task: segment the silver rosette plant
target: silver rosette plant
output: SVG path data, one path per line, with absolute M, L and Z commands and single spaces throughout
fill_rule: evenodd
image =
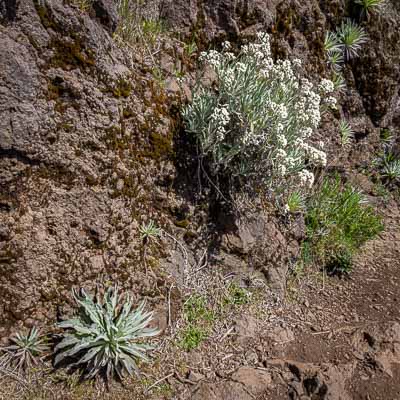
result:
M 2 362 L 0 360 L 0 369 L 3 361 L 5 366 L 10 367 L 16 367 L 20 371 L 27 371 L 33 366 L 38 364 L 38 360 L 42 359 L 43 354 L 47 353 L 49 349 L 45 337 L 40 335 L 39 330 L 33 326 L 27 334 L 19 332 L 14 335 L 10 340 L 12 344 L 6 347 L 0 349 L 0 350 L 6 354 L 1 358 Z
M 74 289 L 73 296 L 80 308 L 78 315 L 74 318 L 61 322 L 58 326 L 67 330 L 62 341 L 54 349 L 58 353 L 55 358 L 55 366 L 63 361 L 74 359 L 77 360 L 69 366 L 86 366 L 86 378 L 92 378 L 102 371 L 106 373 L 108 380 L 116 375 L 121 379 L 125 376 L 139 373 L 137 360 L 149 361 L 145 351 L 152 350 L 152 346 L 142 342 L 147 338 L 156 336 L 160 332 L 156 329 L 147 327 L 152 319 L 153 313 L 144 310 L 145 306 L 144 302 L 135 310 L 132 306 L 132 301 L 128 295 L 124 301 L 118 294 L 118 288 L 110 288 L 105 293 L 102 300 L 89 296 L 82 288 L 78 294 Z

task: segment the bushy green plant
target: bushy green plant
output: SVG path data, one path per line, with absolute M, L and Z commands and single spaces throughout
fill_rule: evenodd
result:
M 198 347 L 202 341 L 207 338 L 207 331 L 203 328 L 199 326 L 190 324 L 183 330 L 181 334 L 181 338 L 179 344 L 180 347 L 186 351 L 189 351 Z
M 39 331 L 36 327 L 32 327 L 27 335 L 19 332 L 13 337 L 10 338 L 12 345 L 2 348 L 1 350 L 6 353 L 6 364 L 15 367 L 20 370 L 27 370 L 37 363 L 41 356 L 49 350 L 49 348 L 44 337 L 40 335 Z
M 125 374 L 131 375 L 139 372 L 136 362 L 140 360 L 148 361 L 145 351 L 152 349 L 150 345 L 143 343 L 143 339 L 155 336 L 160 332 L 148 326 L 152 319 L 152 312 L 144 312 L 144 301 L 137 309 L 133 310 L 131 300 L 128 295 L 124 301 L 119 297 L 117 288 L 110 288 L 105 293 L 102 300 L 90 297 L 83 289 L 78 293 L 73 290 L 73 297 L 80 308 L 78 315 L 74 318 L 61 322 L 58 326 L 67 330 L 62 340 L 54 349 L 58 353 L 55 358 L 55 365 L 72 358 L 76 360 L 71 366 L 85 366 L 86 372 L 86 378 L 92 378 L 103 370 L 109 379 L 116 374 L 119 378 L 123 378 Z
M 339 177 L 325 179 L 320 188 L 311 199 L 306 215 L 306 221 L 309 251 L 316 260 L 321 262 L 325 265 L 341 255 L 354 255 L 364 243 L 377 235 L 383 228 L 381 218 L 377 216 L 372 207 L 367 205 L 363 195 L 358 191 L 349 185 L 342 185 Z
M 329 275 L 341 275 L 348 274 L 353 271 L 352 256 L 351 252 L 344 251 L 337 253 L 333 254 L 327 261 L 326 265 L 326 269 Z
M 211 324 L 214 319 L 214 314 L 211 308 L 208 306 L 206 298 L 200 295 L 192 295 L 185 303 L 183 317 L 185 322 L 185 326 L 180 333 L 180 338 L 178 345 L 182 348 L 187 351 L 191 350 L 197 347 L 201 342 L 207 338 Z
M 154 44 L 160 34 L 165 31 L 165 29 L 164 25 L 161 20 L 153 19 L 143 19 L 142 23 L 141 24 L 142 31 L 144 38 L 150 42 L 150 43 Z
M 279 60 L 275 62 L 271 56 L 269 38 L 267 34 L 259 33 L 256 42 L 243 46 L 237 56 L 229 51 L 230 43 L 225 43 L 223 52 L 212 50 L 206 53 L 202 53 L 200 59 L 214 69 L 218 78 L 218 89 L 215 91 L 202 86 L 195 88 L 192 103 L 183 109 L 183 116 L 187 132 L 194 134 L 198 140 L 202 157 L 206 159 L 213 174 L 223 174 L 230 177 L 235 177 L 253 191 L 260 189 L 270 190 L 300 187 L 310 187 L 313 182 L 313 174 L 305 165 L 326 165 L 326 154 L 322 149 L 323 143 L 311 146 L 310 139 L 320 122 L 321 111 L 326 107 L 335 106 L 337 100 L 328 94 L 334 90 L 332 81 L 323 79 L 318 87 L 314 88 L 312 82 L 300 77 L 298 70 L 301 64 L 300 60 Z
M 93 1 L 94 0 L 70 0 L 70 3 L 76 5 L 82 11 L 87 11 L 91 8 Z
M 337 36 L 339 40 L 340 46 L 343 50 L 344 55 L 346 60 L 350 60 L 350 59 L 358 56 L 361 49 L 362 45 L 367 42 L 367 35 L 364 29 L 356 23 L 349 19 L 345 19 L 341 24 L 337 32 Z
M 339 121 L 339 130 L 341 142 L 342 146 L 349 146 L 354 138 L 354 132 L 349 122 L 343 119 Z
M 355 4 L 359 5 L 361 8 L 361 12 L 362 16 L 364 16 L 368 17 L 371 13 L 380 9 L 385 5 L 386 1 L 384 0 L 355 0 Z
M 245 289 L 241 287 L 237 284 L 233 282 L 229 284 L 226 295 L 224 298 L 224 303 L 229 305 L 242 305 L 248 303 L 250 298 L 250 293 Z
M 184 314 L 185 318 L 189 323 L 193 323 L 198 321 L 202 319 L 209 321 L 213 321 L 213 315 L 212 311 L 208 308 L 206 300 L 203 296 L 195 295 L 189 298 L 186 302 L 184 306 Z

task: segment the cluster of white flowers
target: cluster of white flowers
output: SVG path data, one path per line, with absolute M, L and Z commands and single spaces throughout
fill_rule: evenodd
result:
M 330 96 L 325 99 L 325 104 L 326 104 L 330 107 L 334 109 L 338 108 L 337 107 L 337 99 L 335 97 L 331 96 Z
M 308 97 L 308 108 L 306 111 L 308 115 L 308 120 L 312 128 L 317 128 L 320 122 L 321 118 L 320 108 L 321 102 L 321 98 L 318 94 L 314 92 L 310 92 L 309 96 Z
M 284 148 L 286 147 L 288 142 L 286 137 L 282 134 L 278 134 L 277 137 L 277 143 L 280 147 Z
M 236 79 L 235 75 L 235 69 L 228 66 L 228 67 L 221 71 L 221 75 L 220 75 L 222 83 L 225 85 L 228 90 L 232 88 L 234 84 Z
M 314 182 L 314 174 L 311 172 L 305 169 L 304 169 L 298 173 L 299 186 L 311 188 Z
M 276 167 L 276 172 L 279 177 L 285 177 L 287 170 L 286 166 L 283 164 L 278 164 L 277 169 Z
M 319 88 L 320 92 L 324 94 L 331 93 L 334 91 L 334 83 L 330 80 L 326 79 L 322 79 L 319 85 Z
M 301 129 L 299 133 L 300 138 L 307 138 L 311 137 L 313 133 L 313 129 L 311 127 L 307 127 L 302 129 Z
M 301 138 L 297 138 L 294 144 L 295 144 L 296 148 L 304 151 L 304 153 L 313 164 L 317 166 L 325 166 L 327 162 L 327 158 L 325 152 L 307 143 Z M 319 145 L 322 149 L 323 143 L 320 142 Z
M 223 41 L 222 48 L 224 52 L 225 50 L 225 52 L 230 50 L 231 48 L 232 47 L 230 42 L 229 41 L 225 41 L 224 43 Z
M 222 54 L 215 50 L 211 50 L 207 52 L 201 52 L 200 55 L 199 59 L 201 62 L 205 62 L 209 64 L 215 68 L 219 68 L 223 59 L 223 58 Z
M 252 56 L 259 60 L 262 60 L 266 58 L 271 57 L 271 51 L 269 38 L 268 34 L 260 31 L 257 35 L 257 40 L 255 43 L 251 43 L 247 45 L 242 46 L 241 51 L 244 54 Z
M 299 59 L 273 61 L 268 33 L 259 33 L 256 42 L 245 45 L 237 56 L 230 52 L 231 44 L 224 41 L 222 53 L 214 50 L 201 54 L 201 60 L 210 64 L 216 70 L 219 81 L 218 91 L 214 93 L 214 99 L 209 103 L 212 110 L 209 119 L 196 119 L 203 109 L 208 108 L 202 102 L 208 101 L 206 96 L 194 96 L 193 104 L 198 104 L 197 110 L 187 107 L 186 117 L 188 129 L 209 139 L 202 142 L 204 153 L 213 153 L 215 167 L 235 167 L 234 163 L 237 159 L 240 164 L 249 163 L 247 171 L 252 171 L 252 176 L 268 177 L 270 186 L 282 184 L 290 185 L 294 182 L 301 187 L 310 188 L 314 181 L 313 173 L 304 168 L 307 161 L 316 166 L 326 165 L 327 159 L 321 142 L 317 148 L 309 143 L 321 119 L 321 110 L 323 106 L 335 107 L 336 100 L 331 94 L 335 88 L 333 82 L 323 78 L 316 87 L 307 79 L 301 78 L 297 70 L 303 65 Z M 230 123 L 229 137 L 225 134 Z M 223 154 L 230 154 L 225 159 Z M 222 151 L 215 151 L 217 147 Z
M 296 58 L 292 60 L 292 63 L 295 68 L 300 68 L 302 65 L 302 61 L 299 59 Z
M 227 132 L 226 127 L 229 124 L 230 120 L 230 114 L 226 106 L 222 106 L 220 107 L 216 107 L 213 112 L 211 116 L 212 125 L 214 128 L 216 136 L 218 141 L 222 141 L 224 139 Z
M 307 149 L 308 151 L 307 155 L 308 155 L 311 161 L 316 165 L 326 166 L 327 162 L 327 158 L 325 152 L 316 148 L 312 146 L 308 145 Z

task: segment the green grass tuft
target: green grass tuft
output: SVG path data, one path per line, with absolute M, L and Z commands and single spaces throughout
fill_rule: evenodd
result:
M 224 304 L 231 305 L 243 305 L 248 303 L 250 298 L 250 294 L 246 289 L 242 288 L 235 283 L 231 283 L 228 287 L 226 296 L 224 298 Z
M 287 202 L 287 211 L 293 214 L 298 213 L 304 210 L 305 206 L 305 201 L 304 197 L 301 192 L 296 191 L 291 193 L 288 197 Z
M 342 185 L 338 176 L 334 178 L 326 178 L 311 200 L 306 216 L 307 238 L 307 249 L 308 255 L 313 261 L 320 262 L 326 267 L 339 260 L 344 265 L 360 248 L 364 243 L 373 238 L 384 229 L 381 219 L 375 212 L 371 206 L 367 205 L 363 195 L 349 185 Z M 345 272 L 349 272 L 351 268 L 346 264 Z

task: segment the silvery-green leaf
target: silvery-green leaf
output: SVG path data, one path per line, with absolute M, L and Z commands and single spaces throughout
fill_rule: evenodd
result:
M 68 335 L 54 348 L 54 352 L 58 352 L 59 350 L 64 348 L 75 344 L 80 342 L 80 339 L 75 336 L 72 335 Z

